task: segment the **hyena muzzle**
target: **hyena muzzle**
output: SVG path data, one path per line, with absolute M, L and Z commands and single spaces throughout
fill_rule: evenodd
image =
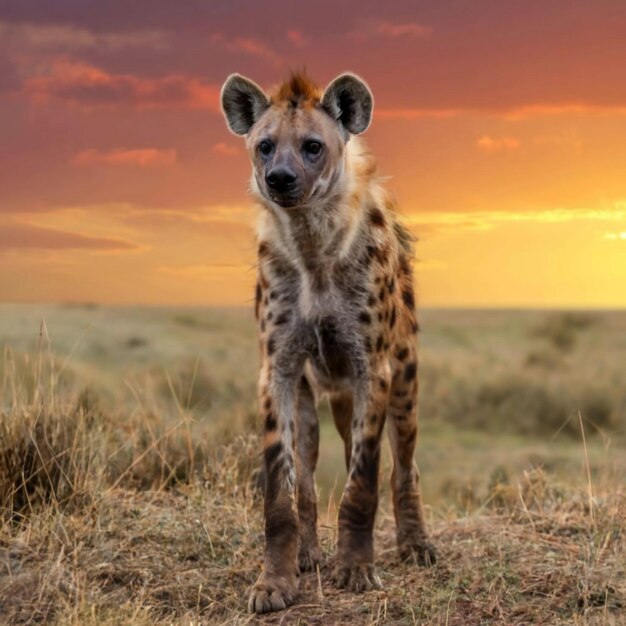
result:
M 260 338 L 259 406 L 264 426 L 265 528 L 266 543 L 263 570 L 249 597 L 249 610 L 259 613 L 282 609 L 295 601 L 298 571 L 314 569 L 321 559 L 317 530 L 317 510 L 314 476 L 318 456 L 319 428 L 314 401 L 323 392 L 329 393 L 334 420 L 344 443 L 348 475 L 338 514 L 338 541 L 331 579 L 336 587 L 359 591 L 382 588 L 374 567 L 373 527 L 378 500 L 378 479 L 382 429 L 386 421 L 393 458 L 392 487 L 398 547 L 401 557 L 426 565 L 435 562 L 436 552 L 428 540 L 421 505 L 419 477 L 414 458 L 417 430 L 417 325 L 413 284 L 413 239 L 397 218 L 394 202 L 376 177 L 376 163 L 358 135 L 368 128 L 374 107 L 371 92 L 361 79 L 348 73 L 337 77 L 323 92 L 303 74 L 294 74 L 270 95 L 241 75 L 230 75 L 222 89 L 221 102 L 229 127 L 235 134 L 244 135 L 253 166 L 251 189 L 260 206 L 258 229 L 258 278 L 256 288 L 256 314 Z

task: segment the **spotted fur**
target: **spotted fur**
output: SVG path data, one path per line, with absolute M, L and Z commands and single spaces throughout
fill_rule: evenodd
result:
M 382 587 L 374 567 L 373 525 L 377 507 L 381 436 L 386 421 L 393 457 L 392 489 L 400 556 L 427 565 L 437 558 L 427 536 L 421 505 L 418 473 L 414 461 L 417 427 L 418 371 L 416 341 L 417 325 L 413 279 L 413 244 L 411 235 L 398 221 L 394 201 L 377 179 L 375 159 L 357 135 L 368 127 L 373 103 L 367 86 L 355 75 L 340 75 L 323 92 L 301 73 L 295 75 L 269 95 L 240 75 L 228 78 L 221 97 L 230 128 L 245 135 L 253 166 L 251 189 L 259 204 L 256 306 L 261 355 L 259 403 L 264 430 L 265 497 L 265 567 L 250 596 L 249 609 L 258 613 L 285 608 L 296 599 L 297 572 L 314 568 L 320 561 L 314 476 L 318 455 L 319 429 L 314 401 L 328 392 L 335 423 L 344 442 L 348 478 L 338 513 L 338 541 L 331 578 L 337 587 L 358 591 Z M 321 145 L 321 154 L 309 154 L 312 141 Z M 273 184 L 276 171 L 282 176 L 280 185 Z

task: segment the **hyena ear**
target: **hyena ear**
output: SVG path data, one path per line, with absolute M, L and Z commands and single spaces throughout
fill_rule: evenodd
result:
M 354 74 L 345 73 L 339 76 L 328 85 L 322 97 L 321 104 L 331 117 L 341 123 L 348 132 L 354 134 L 360 134 L 367 129 L 371 121 L 373 106 L 373 97 L 371 91 L 364 81 Z
M 245 135 L 268 107 L 269 101 L 262 89 L 254 82 L 238 74 L 233 74 L 228 77 L 221 90 L 221 106 L 229 127 L 236 135 Z

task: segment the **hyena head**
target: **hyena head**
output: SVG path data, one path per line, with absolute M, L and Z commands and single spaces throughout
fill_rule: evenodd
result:
M 370 90 L 360 78 L 351 74 L 344 74 L 333 80 L 323 92 L 303 74 L 293 74 L 279 89 L 268 95 L 256 84 L 243 76 L 233 74 L 226 80 L 221 93 L 221 103 L 229 128 L 236 134 L 245 136 L 253 167 L 252 186 L 254 191 L 271 204 L 284 208 L 311 207 L 332 194 L 340 183 L 344 169 L 344 148 L 351 134 L 360 134 L 366 130 L 371 120 L 373 100 Z

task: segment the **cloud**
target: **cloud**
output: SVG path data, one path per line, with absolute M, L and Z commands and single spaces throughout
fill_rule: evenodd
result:
M 468 113 L 471 111 L 454 108 L 431 108 L 427 107 L 393 108 L 386 108 L 375 108 L 375 117 L 383 119 L 393 119 L 406 120 L 428 118 L 448 118 Z
M 171 276 L 183 278 L 189 278 L 205 280 L 232 280 L 233 276 L 238 277 L 251 270 L 250 265 L 242 264 L 197 264 L 199 265 L 181 266 L 161 266 L 157 268 L 159 272 Z
M 250 37 L 239 37 L 229 38 L 220 33 L 214 33 L 210 39 L 211 42 L 218 45 L 224 49 L 231 52 L 242 52 L 246 54 L 260 58 L 277 66 L 282 65 L 283 63 L 282 57 L 267 44 L 258 38 Z
M 299 48 L 303 48 L 307 46 L 310 42 L 310 38 L 305 36 L 300 30 L 296 29 L 289 29 L 287 32 L 287 37 L 290 42 L 295 46 Z
M 512 211 L 505 211 L 439 212 L 427 212 L 407 216 L 406 221 L 413 232 L 423 235 L 433 235 L 441 233 L 462 230 L 489 230 L 501 224 L 516 222 L 531 222 L 545 224 L 557 224 L 575 221 L 610 222 L 617 222 L 621 225 L 626 219 L 626 203 L 617 202 L 611 207 L 597 209 L 581 208 L 560 208 L 544 210 Z M 607 236 L 607 240 L 619 238 Z M 606 233 L 610 235 L 615 233 Z
M 220 155 L 230 157 L 236 156 L 240 154 L 239 148 L 231 144 L 228 144 L 224 142 L 220 142 L 213 145 L 211 149 L 214 152 Z
M 413 22 L 395 23 L 387 21 L 381 21 L 376 26 L 376 32 L 381 35 L 394 38 L 407 36 L 410 37 L 424 37 L 430 35 L 432 32 L 432 27 Z
M 204 109 L 219 110 L 219 89 L 212 85 L 208 85 L 193 77 L 177 74 L 154 78 L 144 78 L 131 74 L 114 74 L 89 64 L 69 59 L 60 59 L 52 62 L 43 74 L 27 78 L 23 85 L 23 93 L 35 102 L 46 103 L 52 100 L 81 108 L 105 107 L 112 108 L 128 106 L 140 109 L 165 108 Z
M 64 231 L 46 228 L 10 221 L 5 221 L 0 224 L 0 250 L 17 249 L 46 249 L 50 250 L 73 249 L 114 250 L 128 250 L 136 247 L 128 242 L 115 239 L 92 237 Z
M 110 165 L 131 166 L 147 167 L 156 166 L 165 166 L 172 165 L 176 162 L 177 156 L 176 150 L 173 149 L 163 150 L 151 148 L 144 148 L 142 149 L 117 149 L 106 151 L 100 151 L 96 149 L 87 149 L 76 154 L 71 161 L 74 165 L 83 166 L 102 164 Z
M 506 151 L 513 151 L 519 149 L 520 145 L 521 145 L 519 140 L 511 137 L 506 137 L 494 138 L 486 135 L 479 138 L 476 142 L 478 148 L 488 153 L 492 153 Z
M 561 102 L 563 103 L 542 103 L 523 105 L 511 108 L 503 111 L 506 117 L 512 120 L 525 119 L 530 117 L 545 116 L 561 116 L 568 115 L 573 116 L 598 115 L 608 114 L 611 115 L 626 115 L 626 106 L 602 104 Z
M 550 116 L 576 116 L 602 115 L 621 116 L 626 115 L 626 106 L 560 103 L 562 104 L 537 104 L 506 107 L 482 106 L 478 105 L 469 107 L 465 106 L 455 107 L 383 107 L 375 110 L 375 116 L 380 119 L 401 120 L 411 120 L 427 118 L 442 118 L 457 117 L 465 115 L 486 115 L 505 119 L 509 121 L 519 121 L 532 118 Z
M 71 49 L 94 48 L 116 50 L 132 47 L 140 47 L 161 48 L 167 46 L 167 37 L 163 31 L 155 30 L 148 30 L 114 33 L 100 33 L 78 26 L 66 24 L 38 24 L 26 22 L 18 23 L 12 23 L 0 21 L 0 37 L 13 46 L 18 45 L 25 45 L 35 48 L 62 48 L 66 50 Z
M 579 154 L 584 150 L 584 144 L 578 137 L 571 135 L 542 135 L 534 137 L 533 136 L 532 143 L 538 146 L 553 147 L 560 148 L 558 147 L 570 148 L 575 152 Z
M 619 240 L 626 241 L 626 231 L 621 231 L 623 232 L 609 232 L 605 233 L 604 238 L 610 240 L 615 241 Z
M 363 40 L 378 37 L 382 37 L 395 39 L 402 38 L 419 38 L 428 37 L 433 31 L 432 27 L 415 22 L 393 22 L 386 20 L 370 20 L 360 20 L 352 31 L 348 33 L 348 36 L 357 40 Z

